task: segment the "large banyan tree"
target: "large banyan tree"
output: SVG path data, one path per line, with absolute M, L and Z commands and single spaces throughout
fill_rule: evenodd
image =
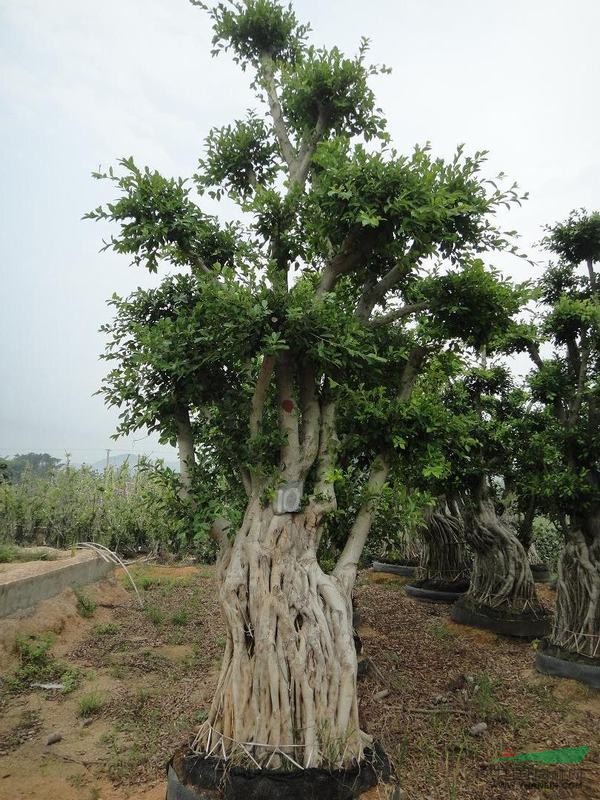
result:
M 448 408 L 471 419 L 473 445 L 469 460 L 455 465 L 454 480 L 463 484 L 465 535 L 474 555 L 469 592 L 453 608 L 452 615 L 455 620 L 493 629 L 506 634 L 533 638 L 543 636 L 548 626 L 547 616 L 537 596 L 527 553 L 519 539 L 517 530 L 506 517 L 498 513 L 497 493 L 509 468 L 516 444 L 514 422 L 524 414 L 527 398 L 523 391 L 514 387 L 507 369 L 502 366 L 485 363 L 468 371 L 447 395 Z
M 538 403 L 538 419 L 535 436 L 540 464 L 540 481 L 529 475 L 526 488 L 535 495 L 544 510 L 565 522 L 566 540 L 559 566 L 555 623 L 547 651 L 553 657 L 579 661 L 591 669 L 587 676 L 600 687 L 600 291 L 595 268 L 600 256 L 600 213 L 572 212 L 568 220 L 549 229 L 545 245 L 560 261 L 549 265 L 539 283 L 541 310 L 536 331 L 523 331 L 523 346 L 528 349 L 536 366 L 529 379 L 533 400 Z
M 358 561 L 398 449 L 397 433 L 416 378 L 432 355 L 469 338 L 479 339 L 505 316 L 514 293 L 482 262 L 482 253 L 507 247 L 506 237 L 493 225 L 497 206 L 519 200 L 514 187 L 504 189 L 480 176 L 485 154 L 465 155 L 461 148 L 450 162 L 434 158 L 425 146 L 404 157 L 393 150 L 368 79 L 380 70 L 368 65 L 364 40 L 355 57 L 307 44 L 308 28 L 299 24 L 293 11 L 272 0 L 249 0 L 210 7 L 216 52 L 229 51 L 257 92 L 259 105 L 243 119 L 211 132 L 193 181 L 168 179 L 127 159 L 104 177 L 113 182 L 118 198 L 90 215 L 117 225 L 109 246 L 151 270 L 171 266 L 158 288 L 112 300 L 116 319 L 106 327 L 112 369 L 103 386 L 108 403 L 121 406 L 121 433 L 147 426 L 180 447 L 182 501 L 194 508 L 194 471 L 199 460 L 216 459 L 237 478 L 246 496 L 244 515 L 236 530 L 222 518 L 211 527 L 219 546 L 218 569 L 227 639 L 220 676 L 208 718 L 196 740 L 196 748 L 275 767 L 289 758 L 301 766 L 346 765 L 360 761 L 369 739 L 359 726 L 351 599 Z M 326 574 L 318 563 L 317 552 L 327 513 L 336 508 L 337 455 L 341 437 L 351 437 L 356 456 L 367 469 L 355 516 L 334 569 Z M 238 204 L 238 222 L 230 225 L 201 211 L 203 193 Z
M 419 424 L 408 441 L 411 449 L 404 451 L 408 484 L 415 490 L 430 492 L 432 501 L 420 532 L 424 543 L 422 582 L 416 584 L 418 597 L 431 590 L 463 595 L 451 612 L 457 621 L 489 628 L 512 635 L 542 636 L 548 627 L 547 617 L 537 597 L 526 551 L 519 540 L 519 532 L 507 518 L 499 513 L 501 489 L 506 475 L 511 471 L 521 429 L 518 425 L 526 414 L 528 399 L 526 391 L 514 386 L 508 371 L 497 358 L 508 348 L 507 339 L 513 336 L 518 323 L 510 321 L 504 330 L 491 331 L 486 352 L 494 358 L 488 365 L 487 355 L 480 365 L 480 354 L 463 350 L 461 363 L 444 378 L 438 368 L 423 376 L 413 391 L 411 406 L 419 409 Z M 515 305 L 530 295 L 527 285 L 515 288 Z

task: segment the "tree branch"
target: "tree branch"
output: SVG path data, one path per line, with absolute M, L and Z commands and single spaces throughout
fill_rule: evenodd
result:
M 309 172 L 312 156 L 317 145 L 326 130 L 327 118 L 324 110 L 320 109 L 314 129 L 304 135 L 298 153 L 291 141 L 284 117 L 277 89 L 277 81 L 275 75 L 275 67 L 272 57 L 266 53 L 261 56 L 260 62 L 262 70 L 262 85 L 266 92 L 271 116 L 281 155 L 288 167 L 290 176 L 290 184 L 296 184 L 303 188 Z
M 221 582 L 230 561 L 232 550 L 232 545 L 229 539 L 228 535 L 231 525 L 227 519 L 219 517 L 213 523 L 209 531 L 209 536 L 217 545 L 219 549 L 217 557 L 217 573 Z
M 407 402 L 410 398 L 414 385 L 420 373 L 424 361 L 428 353 L 428 349 L 424 346 L 418 344 L 410 353 L 403 371 L 401 382 L 401 387 L 399 397 L 400 401 Z
M 318 452 L 319 444 L 319 435 L 321 411 L 317 391 L 317 377 L 315 368 L 311 365 L 307 365 L 302 369 L 300 377 L 300 403 L 302 416 L 300 433 L 301 449 L 301 469 L 302 475 L 306 475 L 314 462 Z
M 275 364 L 275 356 L 265 356 L 261 364 L 251 403 L 251 411 L 249 424 L 251 437 L 255 437 L 259 433 L 261 428 L 266 398 L 268 390 Z
M 337 436 L 335 419 L 336 415 L 336 404 L 331 398 L 321 403 L 321 417 L 318 454 L 317 461 L 317 471 L 314 492 L 314 496 L 319 497 L 320 511 L 334 510 L 337 505 L 333 483 L 328 476 L 336 464 L 339 441 Z
M 594 270 L 594 263 L 592 257 L 586 259 L 586 262 L 589 274 L 590 282 L 590 286 L 592 293 L 596 293 L 596 278 Z
M 346 592 L 350 592 L 356 578 L 358 563 L 363 550 L 374 518 L 377 510 L 377 502 L 387 479 L 389 471 L 389 464 L 384 454 L 380 454 L 375 459 L 371 466 L 366 492 L 366 497 L 360 509 L 352 527 L 347 541 L 332 574 L 339 580 Z
M 262 69 L 262 84 L 267 94 L 269 109 L 273 122 L 274 130 L 279 146 L 281 154 L 288 167 L 291 177 L 296 170 L 297 154 L 290 140 L 284 118 L 277 90 L 273 59 L 270 55 L 265 53 L 261 57 L 260 62 Z
M 357 308 L 357 316 L 364 320 L 369 318 L 375 305 L 382 300 L 387 292 L 406 272 L 405 266 L 397 262 L 391 270 L 365 292 L 361 296 Z
M 338 279 L 343 275 L 354 271 L 362 266 L 366 261 L 368 254 L 376 239 L 376 232 L 364 233 L 363 229 L 354 228 L 346 237 L 339 252 L 332 258 L 328 260 L 321 274 L 321 279 L 316 291 L 317 297 L 333 290 Z
M 543 367 L 543 361 L 540 354 L 539 347 L 536 343 L 532 342 L 528 342 L 526 346 L 527 346 L 527 350 L 532 360 L 537 368 L 540 369 Z
M 400 280 L 406 276 L 412 264 L 419 260 L 420 255 L 413 244 L 402 258 L 396 262 L 392 268 L 378 281 L 363 292 L 357 307 L 357 314 L 361 319 L 366 320 L 370 317 L 374 307 L 379 303 L 383 301 L 386 295 Z
M 535 342 L 527 342 L 527 350 L 531 358 L 538 370 L 542 369 L 544 365 L 544 362 L 540 354 L 539 347 Z M 563 424 L 565 423 L 567 415 L 561 399 L 557 396 L 553 402 L 553 409 L 556 419 Z
M 326 118 L 325 113 L 321 109 L 315 127 L 311 133 L 304 136 L 300 148 L 297 159 L 294 173 L 291 180 L 303 188 L 309 173 L 311 160 L 317 145 L 326 129 Z
M 209 531 L 210 538 L 217 543 L 221 551 L 227 550 L 231 545 L 228 536 L 228 532 L 232 524 L 225 518 L 220 517 L 215 519 Z
M 406 305 L 391 311 L 386 314 L 369 319 L 367 323 L 369 327 L 379 327 L 393 322 L 400 319 L 428 308 L 430 303 L 423 301 L 422 302 Z
M 177 403 L 174 416 L 176 425 L 178 449 L 180 468 L 180 480 L 181 484 L 180 497 L 182 501 L 187 502 L 191 500 L 192 480 L 192 473 L 196 463 L 193 434 L 188 407 L 181 403 Z
M 581 355 L 574 336 L 567 336 L 565 340 L 568 358 L 567 359 L 569 365 L 576 379 L 579 376 L 581 367 Z
M 579 370 L 577 385 L 575 396 L 569 415 L 568 422 L 570 428 L 576 424 L 583 398 L 589 354 L 589 348 L 586 342 L 582 340 L 581 348 Z
M 300 453 L 298 411 L 294 398 L 294 391 L 293 371 L 289 351 L 282 351 L 275 367 L 278 390 L 279 408 L 279 418 L 280 428 L 285 440 L 281 448 L 281 467 L 285 471 L 285 480 L 297 480 L 300 475 Z
M 253 490 L 254 486 L 250 471 L 244 466 L 240 465 L 240 473 L 244 487 L 245 492 L 247 497 L 251 497 Z
M 204 273 L 214 278 L 216 274 L 210 270 L 207 266 L 204 260 L 200 256 L 196 256 L 191 259 L 192 266 L 199 269 Z
M 249 422 L 249 430 L 251 439 L 259 435 L 261 430 L 264 413 L 264 409 L 269 387 L 275 366 L 275 356 L 264 356 L 260 367 L 251 402 L 251 406 Z M 240 472 L 246 494 L 249 498 L 257 488 L 257 483 L 255 475 L 248 470 L 245 466 L 240 465 Z

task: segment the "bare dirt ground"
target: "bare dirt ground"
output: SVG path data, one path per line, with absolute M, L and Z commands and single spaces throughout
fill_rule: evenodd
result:
M 18 662 L 7 663 L 0 689 L 0 800 L 164 800 L 164 763 L 206 716 L 225 640 L 217 603 L 217 589 L 210 567 L 141 567 L 135 570 L 145 603 L 144 611 L 135 605 L 134 594 L 107 582 L 88 592 L 98 604 L 91 618 L 82 618 L 76 611 L 77 598 L 70 592 L 50 602 L 25 622 L 27 634 L 55 630 L 54 656 L 77 673 L 77 687 L 67 695 L 58 690 L 16 689 L 9 683 Z M 453 624 L 448 619 L 449 606 L 424 603 L 406 597 L 397 577 L 362 573 L 356 593 L 362 616 L 361 635 L 365 655 L 371 662 L 369 673 L 359 684 L 363 727 L 382 741 L 395 766 L 406 800 L 542 800 L 600 800 L 600 693 L 571 682 L 541 676 L 533 669 L 533 645 Z M 493 761 L 505 751 L 526 752 L 584 745 L 592 747 L 583 764 L 583 787 L 563 789 L 529 788 L 519 783 L 500 785 Z M 482 736 L 473 736 L 469 730 L 480 721 L 488 725 Z M 45 744 L 52 733 L 62 734 L 59 743 Z M 544 599 L 551 604 L 552 594 L 543 588 Z

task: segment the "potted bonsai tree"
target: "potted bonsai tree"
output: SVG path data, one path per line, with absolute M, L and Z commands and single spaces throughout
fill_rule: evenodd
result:
M 306 798 L 319 784 L 330 797 L 351 798 L 376 781 L 373 738 L 360 726 L 351 596 L 361 554 L 402 445 L 394 436 L 418 378 L 434 354 L 467 337 L 481 338 L 495 318 L 504 318 L 511 293 L 483 263 L 481 253 L 507 247 L 507 240 L 493 224 L 497 206 L 520 200 L 515 188 L 496 188 L 480 175 L 485 154 L 436 160 L 425 147 L 405 158 L 389 148 L 389 135 L 368 81 L 379 70 L 366 62 L 366 41 L 354 57 L 307 44 L 308 26 L 299 23 L 292 9 L 272 0 L 202 5 L 213 19 L 215 52 L 229 51 L 258 92 L 262 110 L 210 133 L 195 181 L 196 190 L 236 203 L 243 223 L 227 224 L 204 213 L 188 181 L 166 178 L 127 159 L 104 177 L 113 182 L 118 198 L 89 216 L 113 222 L 118 230 L 107 245 L 153 271 L 166 263 L 176 270 L 149 297 L 145 311 L 116 298 L 117 320 L 108 346 L 115 359 L 104 389 L 109 402 L 122 406 L 122 431 L 151 425 L 180 447 L 182 502 L 194 503 L 193 469 L 209 450 L 235 470 L 247 500 L 239 527 L 218 519 L 210 528 L 219 548 L 217 568 L 226 635 L 222 666 L 208 718 L 171 765 L 169 796 L 213 794 L 262 797 Z M 317 556 L 328 513 L 336 509 L 339 447 L 353 449 L 365 480 L 356 489 L 355 515 L 332 571 L 323 570 Z
M 549 265 L 539 283 L 541 311 L 537 330 L 525 342 L 536 367 L 529 380 L 533 399 L 542 405 L 545 423 L 539 435 L 544 452 L 544 496 L 557 510 L 564 523 L 566 541 L 560 558 L 554 627 L 537 654 L 537 666 L 542 672 L 576 678 L 600 689 L 600 468 L 598 460 L 600 449 L 600 297 L 595 265 L 600 257 L 600 214 L 576 211 L 564 222 L 549 228 L 545 245 L 560 260 Z M 552 355 L 545 356 L 541 343 L 552 346 Z
M 485 363 L 473 369 L 455 389 L 454 404 L 472 416 L 475 444 L 470 468 L 465 474 L 466 501 L 463 516 L 467 540 L 473 552 L 473 566 L 469 591 L 454 605 L 451 614 L 454 621 L 486 628 L 504 634 L 529 638 L 539 638 L 549 630 L 549 618 L 537 596 L 527 554 L 515 530 L 497 511 L 494 478 L 501 473 L 511 444 L 504 438 L 511 429 L 507 422 L 519 414 L 524 398 L 523 392 L 514 389 L 508 371 L 500 365 L 490 367 Z

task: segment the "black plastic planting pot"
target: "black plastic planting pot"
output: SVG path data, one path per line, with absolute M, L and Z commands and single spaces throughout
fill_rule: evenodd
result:
M 372 561 L 372 568 L 374 572 L 384 572 L 394 574 L 405 577 L 415 577 L 419 566 L 417 562 L 405 561 L 393 561 L 382 559 Z
M 573 679 L 586 684 L 593 688 L 600 689 L 600 661 L 580 656 L 576 658 L 570 654 L 563 653 L 557 648 L 547 648 L 543 647 L 536 653 L 536 667 L 539 672 L 552 676 Z
M 388 782 L 390 778 L 390 763 L 380 746 L 376 745 L 373 751 L 366 751 L 364 761 L 353 769 L 330 772 L 322 769 L 286 770 L 247 770 L 227 765 L 219 759 L 201 757 L 186 750 L 177 752 L 167 767 L 167 789 L 166 800 L 353 800 L 380 782 Z
M 514 637 L 529 639 L 540 639 L 549 634 L 551 627 L 551 621 L 549 616 L 537 616 L 533 614 L 522 613 L 511 615 L 502 610 L 473 603 L 468 596 L 464 596 L 453 605 L 450 615 L 454 622 L 488 630 L 498 634 Z
M 531 564 L 530 566 L 533 578 L 535 582 L 544 583 L 548 583 L 552 580 L 549 568 L 546 564 L 542 563 L 537 564 Z
M 404 588 L 407 595 L 416 599 L 434 602 L 453 603 L 462 597 L 469 588 L 468 583 L 461 583 L 453 584 L 443 583 L 438 583 L 431 581 L 425 581 L 406 585 Z

